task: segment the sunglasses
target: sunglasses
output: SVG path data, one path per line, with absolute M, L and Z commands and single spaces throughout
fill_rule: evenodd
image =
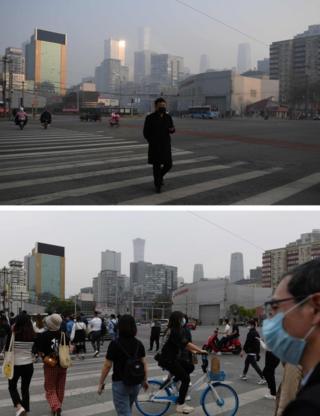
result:
M 307 298 L 307 296 L 300 296 L 296 297 L 291 297 L 280 299 L 274 299 L 270 301 L 264 303 L 264 306 L 265 312 L 267 316 L 271 314 L 273 311 L 277 310 L 280 304 L 285 302 L 294 301 L 301 301 Z

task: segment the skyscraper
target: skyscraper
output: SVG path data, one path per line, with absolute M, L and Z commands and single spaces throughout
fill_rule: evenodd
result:
M 25 257 L 25 267 L 27 272 L 28 288 L 32 295 L 39 296 L 45 293 L 55 296 L 61 299 L 65 299 L 65 251 L 64 247 L 43 243 L 37 242 L 30 255 Z
M 232 283 L 239 281 L 244 279 L 244 273 L 243 258 L 243 254 L 241 253 L 233 253 L 231 254 L 230 273 L 230 279 Z
M 205 72 L 209 69 L 210 65 L 210 63 L 208 55 L 204 54 L 202 54 L 200 58 L 200 73 L 204 73 Z
M 134 261 L 135 263 L 140 262 L 144 262 L 145 243 L 145 240 L 140 238 L 137 238 L 133 240 L 134 259 Z
M 177 86 L 180 80 L 182 79 L 184 71 L 184 58 L 167 54 L 155 54 L 151 56 L 151 78 L 153 82 L 156 82 L 166 86 Z
M 198 282 L 202 279 L 204 279 L 204 272 L 203 265 L 201 264 L 195 264 L 194 266 L 193 277 L 193 281 L 194 283 Z
M 121 65 L 125 65 L 126 57 L 126 41 L 124 40 L 107 39 L 105 42 L 105 60 L 111 59 L 115 60 L 119 60 L 121 61 Z
M 238 51 L 238 60 L 237 67 L 238 71 L 240 74 L 247 71 L 252 68 L 251 55 L 251 48 L 250 44 L 246 43 L 242 43 L 244 44 L 239 44 Z
M 150 50 L 151 30 L 149 27 L 140 27 L 138 30 L 138 51 L 143 51 Z
M 113 271 L 117 272 L 119 276 L 121 273 L 121 253 L 109 250 L 107 250 L 101 253 L 101 270 L 104 271 L 104 270 Z
M 34 80 L 36 87 L 41 87 L 41 84 L 46 83 L 50 83 L 55 92 L 64 96 L 66 89 L 66 85 L 67 65 L 66 61 L 67 57 L 67 38 L 66 34 L 57 33 L 39 29 L 35 29 L 35 33 L 31 37 L 30 42 L 25 44 L 26 74 L 26 80 Z
M 134 57 L 134 81 L 137 83 L 141 83 L 144 81 L 146 81 L 151 74 L 151 57 L 153 53 L 147 50 L 143 50 L 135 52 Z

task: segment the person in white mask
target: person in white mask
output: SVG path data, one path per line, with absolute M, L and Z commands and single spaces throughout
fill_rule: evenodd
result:
M 296 416 L 300 415 L 316 416 L 320 415 L 320 293 L 320 259 L 315 259 L 297 267 L 286 274 L 280 282 L 274 293 L 272 300 L 266 303 L 266 314 L 271 316 L 263 322 L 263 336 L 268 348 L 283 362 L 302 366 L 303 376 L 301 387 L 295 399 L 284 410 L 283 416 Z

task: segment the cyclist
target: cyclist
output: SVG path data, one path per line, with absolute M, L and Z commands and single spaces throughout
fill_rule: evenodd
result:
M 189 340 L 186 336 L 186 332 L 184 329 L 186 322 L 183 312 L 176 311 L 171 314 L 168 325 L 168 330 L 166 334 L 167 338 L 160 354 L 158 357 L 158 362 L 160 366 L 171 373 L 171 375 L 175 377 L 175 381 L 180 381 L 181 385 L 179 391 L 179 395 L 177 403 L 176 412 L 187 414 L 192 412 L 194 408 L 185 404 L 185 401 L 190 381 L 190 368 L 189 363 L 181 359 L 181 354 L 185 349 L 194 353 L 207 354 L 207 352 L 189 341 Z

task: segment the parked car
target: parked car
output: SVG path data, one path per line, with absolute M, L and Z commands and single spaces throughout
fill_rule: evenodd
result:
M 316 114 L 315 116 L 314 114 L 313 120 L 318 121 L 320 121 L 320 114 Z
M 82 113 L 80 116 L 80 120 L 83 121 L 93 121 L 98 122 L 96 121 L 101 121 L 101 114 L 96 112 L 85 112 L 87 113 Z

